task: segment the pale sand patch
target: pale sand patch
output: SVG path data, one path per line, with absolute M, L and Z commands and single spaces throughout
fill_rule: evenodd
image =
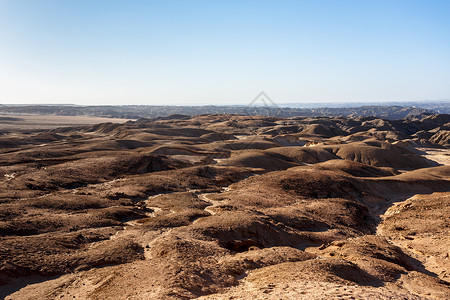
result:
M 60 127 L 76 126 L 91 125 L 110 122 L 115 123 L 124 123 L 132 119 L 107 118 L 90 116 L 67 116 L 45 115 L 26 115 L 4 114 L 0 114 L 0 129 L 50 129 Z
M 428 159 L 436 162 L 442 165 L 450 165 L 450 149 L 446 149 L 426 148 L 416 148 L 419 150 L 424 152 L 426 153 L 421 155 Z
M 369 286 L 347 285 L 329 282 L 311 281 L 304 281 L 300 280 L 287 283 L 281 282 L 275 282 L 271 284 L 265 285 L 254 284 L 244 279 L 241 285 L 230 288 L 227 292 L 200 297 L 197 299 L 208 299 L 212 300 L 231 299 L 259 299 L 263 300 L 294 299 L 369 299 L 377 300 L 382 299 L 399 299 L 412 300 L 427 299 L 404 291 L 395 291 L 386 287 L 375 287 Z

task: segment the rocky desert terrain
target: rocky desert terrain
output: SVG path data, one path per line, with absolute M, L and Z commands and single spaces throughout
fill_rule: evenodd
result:
M 0 297 L 7 299 L 380 299 L 450 299 L 450 114 L 425 114 L 397 120 L 388 120 L 375 117 L 280 117 L 219 114 L 194 115 L 175 115 L 126 122 L 39 129 L 10 126 L 1 128 L 0 137 Z

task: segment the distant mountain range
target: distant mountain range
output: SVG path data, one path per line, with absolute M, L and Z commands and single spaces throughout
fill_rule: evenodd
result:
M 67 105 L 0 105 L 0 113 L 5 114 L 28 114 L 51 115 L 65 115 L 69 116 L 88 115 L 103 117 L 126 118 L 132 119 L 145 118 L 154 118 L 167 116 L 176 114 L 187 115 L 214 114 L 264 115 L 283 117 L 294 117 L 298 116 L 313 117 L 325 116 L 328 117 L 348 117 L 373 116 L 386 119 L 402 119 L 406 117 L 415 116 L 423 114 L 442 113 L 450 113 L 450 102 L 410 102 L 408 106 L 400 105 L 364 105 L 358 106 L 354 103 L 348 104 L 353 106 L 349 107 L 342 103 L 328 104 L 331 106 L 319 108 L 320 104 L 315 104 L 319 107 L 295 107 L 295 104 L 288 104 L 284 107 L 258 105 L 246 106 L 233 105 L 227 106 L 215 106 L 211 105 L 203 106 L 164 106 L 136 105 L 114 106 L 89 106 Z M 309 104 L 297 104 L 305 106 Z

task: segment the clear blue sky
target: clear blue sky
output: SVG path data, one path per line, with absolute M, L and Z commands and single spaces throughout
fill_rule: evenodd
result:
M 262 90 L 277 102 L 397 101 L 450 98 L 450 1 L 415 0 L 303 1 L 213 1 L 70 0 L 0 0 L 0 103 L 145 104 L 247 104 Z

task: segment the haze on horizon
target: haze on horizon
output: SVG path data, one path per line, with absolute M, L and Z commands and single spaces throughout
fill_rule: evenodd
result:
M 364 102 L 379 101 L 412 101 L 450 98 L 450 1 L 282 1 L 162 1 L 74 0 L 70 1 L 48 0 L 0 0 L 0 104 L 11 103 L 23 104 L 46 103 L 93 105 L 113 105 L 128 104 L 151 105 L 247 104 L 262 90 L 278 103 L 352 101 Z

